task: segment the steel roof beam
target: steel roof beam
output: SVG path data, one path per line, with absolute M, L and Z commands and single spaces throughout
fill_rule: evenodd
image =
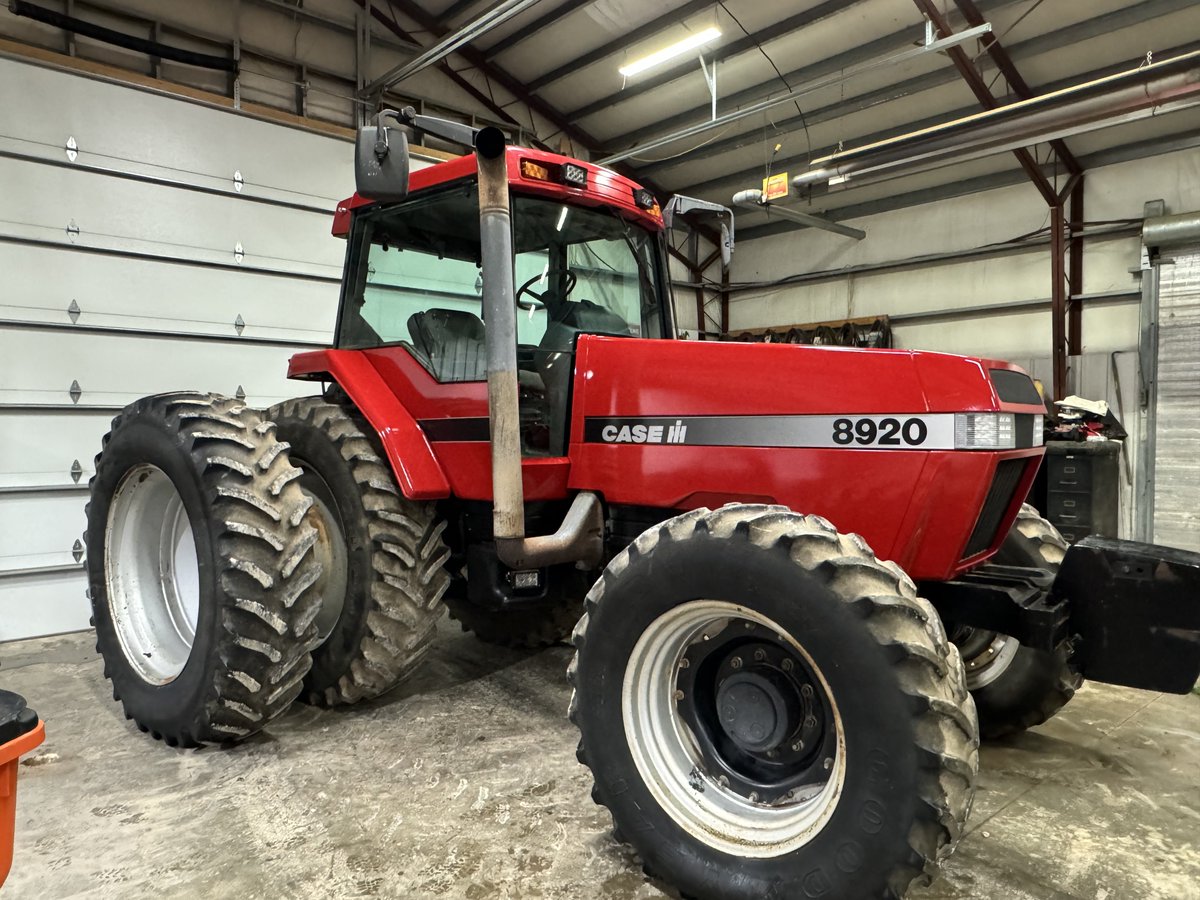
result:
M 956 46 L 963 41 L 978 37 L 990 30 L 990 25 L 985 25 L 906 50 L 885 58 L 868 60 L 837 75 L 832 75 L 820 80 L 803 85 L 789 92 L 714 118 L 700 122 L 679 131 L 661 135 L 602 159 L 601 164 L 609 164 L 632 158 L 641 153 L 656 149 L 754 115 L 784 103 L 793 102 L 802 96 L 839 83 L 873 69 L 898 64 L 928 53 L 938 52 Z
M 846 10 L 864 0 L 827 0 L 750 35 L 745 35 L 727 44 L 714 48 L 708 56 L 715 65 L 745 52 L 758 50 L 759 45 L 789 34 Z M 696 59 L 687 55 L 655 76 L 639 78 L 635 84 L 624 88 L 617 94 L 605 96 L 568 112 L 573 119 L 581 119 L 607 108 L 616 103 L 629 101 L 654 89 L 693 73 L 696 68 Z M 633 42 L 626 38 L 624 47 Z
M 477 18 L 457 29 L 449 30 L 439 26 L 435 32 L 441 39 L 412 60 L 398 65 L 365 86 L 360 94 L 365 97 L 386 89 L 442 60 L 452 53 L 465 47 L 472 41 L 536 4 L 542 0 L 505 0 Z M 426 15 L 422 9 L 422 16 Z
M 482 51 L 485 58 L 490 60 L 540 32 L 573 12 L 590 4 L 596 0 L 567 0 L 569 1 L 508 35 Z
M 995 97 L 972 61 L 960 47 L 955 47 L 947 52 L 959 74 L 985 109 L 995 109 L 1003 104 Z M 1025 148 L 1019 148 L 1012 151 L 1020 164 L 1050 207 L 1058 206 L 1057 193 L 1039 167 L 1031 152 Z M 945 18 L 932 0 L 914 0 L 915 4 L 933 24 L 937 32 L 944 38 L 954 33 Z
M 1036 94 L 1017 69 L 1011 57 L 1001 43 L 997 35 L 993 33 L 982 39 L 981 44 L 995 63 L 1018 98 L 1024 100 L 1029 99 Z M 1075 176 L 1083 171 L 1078 162 L 1063 140 L 1054 140 L 1051 145 L 1068 170 Z M 982 14 L 972 0 L 955 0 L 956 4 L 964 16 L 969 25 L 977 25 L 983 21 Z
M 845 221 L 1020 184 L 1027 181 L 1023 171 L 1017 168 L 975 177 L 930 188 L 925 188 L 825 211 L 824 216 L 833 221 Z M 1172 134 L 1146 139 L 1105 149 L 1080 157 L 1079 162 L 1086 171 L 1124 162 L 1134 161 L 1174 152 L 1200 149 L 1200 133 L 1194 128 Z M 738 230 L 739 239 L 743 241 L 796 230 L 783 223 L 765 223 Z M 1048 174 L 1053 172 L 1053 165 L 1043 164 L 1043 170 Z
M 355 35 L 356 25 L 350 21 L 327 18 L 297 5 L 281 0 L 249 0 L 255 5 L 280 12 L 290 17 L 334 30 L 344 34 Z M 411 53 L 422 49 L 420 44 L 412 38 L 401 38 L 396 39 L 377 38 L 380 44 Z
M 438 69 L 450 80 L 505 123 L 519 129 L 524 128 L 511 114 L 494 102 L 491 98 L 484 94 L 443 60 L 437 63 Z M 408 40 L 412 37 L 394 21 L 380 10 L 374 6 L 371 0 L 353 0 L 358 6 L 367 10 L 374 19 L 390 32 L 403 40 Z
M 814 81 L 872 59 L 913 47 L 915 24 L 903 29 L 856 46 L 850 49 L 784 74 L 784 78 L 790 85 Z M 783 87 L 778 75 L 769 80 L 720 98 L 720 108 L 737 109 L 778 94 Z M 710 104 L 706 104 L 657 121 L 656 127 L 673 130 L 687 125 L 710 113 Z M 608 146 L 619 147 L 637 141 L 643 134 L 644 128 L 636 128 L 608 139 Z M 983 8 L 990 11 L 1015 3 L 1021 0 L 983 0 Z M 955 77 L 939 70 L 939 75 L 948 82 Z M 798 115 L 787 121 L 800 121 Z M 807 111 L 804 115 L 812 122 Z
M 688 16 L 712 8 L 713 4 L 712 0 L 691 0 L 683 6 L 659 16 L 647 23 L 597 48 L 571 60 L 545 74 L 528 81 L 527 86 L 530 93 L 535 93 L 547 85 L 561 79 L 617 52 L 630 45 L 653 35 Z
M 1193 7 L 1195 0 L 1145 0 L 1131 7 L 1127 7 L 1023 41 L 1008 50 L 1014 59 L 1031 58 L 1061 49 L 1078 42 L 1109 34 L 1152 19 Z M 849 98 L 824 107 L 777 121 L 775 125 L 779 131 L 813 125 L 867 109 L 878 104 L 952 83 L 959 77 L 952 70 L 939 70 Z M 731 150 L 761 143 L 761 134 L 758 130 L 735 135 L 713 142 L 698 150 L 681 157 L 637 166 L 639 174 L 655 172 L 678 165 L 712 157 Z M 825 72 L 830 62 L 837 68 L 848 63 L 841 55 L 789 74 L 787 78 L 814 77 Z M 995 5 L 1005 5 L 1016 0 L 1000 0 Z M 734 104 L 738 95 L 728 97 L 726 102 Z M 762 97 L 761 91 L 754 91 L 754 100 Z M 615 146 L 623 136 L 610 141 Z M 981 8 L 995 8 L 981 3 Z M 1111 70 L 1119 71 L 1124 65 Z

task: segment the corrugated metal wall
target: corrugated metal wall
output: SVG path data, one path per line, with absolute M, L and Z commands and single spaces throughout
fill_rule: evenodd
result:
M 1156 543 L 1192 550 L 1200 550 L 1200 244 L 1163 251 L 1173 262 L 1160 266 L 1158 288 L 1158 359 L 1155 450 L 1154 539 Z
M 141 395 L 177 388 L 245 393 L 248 403 L 262 406 L 308 390 L 284 377 L 290 353 L 329 341 L 334 321 L 344 244 L 329 235 L 330 209 L 352 190 L 352 149 L 348 142 L 133 88 L 0 58 L 0 641 L 88 627 L 80 553 L 86 487 L 102 435 L 115 411 Z

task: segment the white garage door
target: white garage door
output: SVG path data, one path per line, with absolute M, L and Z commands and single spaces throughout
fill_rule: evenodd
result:
M 251 405 L 265 405 L 312 389 L 285 379 L 287 357 L 296 351 L 328 343 L 334 323 L 344 243 L 330 236 L 330 210 L 352 191 L 352 147 L 347 141 L 246 118 L 233 112 L 0 58 L 0 581 L 0 641 L 88 627 L 88 613 L 80 558 L 86 488 L 100 440 L 116 410 L 144 394 L 176 389 L 201 389 L 233 394 L 242 390 Z
M 1154 521 L 1154 539 L 1156 543 L 1191 550 L 1200 550 L 1200 342 L 1200 245 L 1192 244 L 1163 251 L 1174 262 L 1160 266 L 1158 296 L 1158 352 Z

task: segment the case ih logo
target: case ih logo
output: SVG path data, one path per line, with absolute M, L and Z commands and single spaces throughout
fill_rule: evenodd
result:
M 601 441 L 607 443 L 682 443 L 686 441 L 687 426 L 680 420 L 676 420 L 672 425 L 636 423 L 631 425 L 612 422 L 602 425 L 599 430 Z

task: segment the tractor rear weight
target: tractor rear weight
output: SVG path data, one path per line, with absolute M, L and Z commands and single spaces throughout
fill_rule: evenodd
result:
M 1200 553 L 1121 540 L 1088 537 L 1068 549 L 1056 575 L 1039 568 L 986 564 L 953 581 L 921 583 L 921 591 L 935 606 L 947 625 L 989 630 L 1014 637 L 1023 645 L 1051 653 L 1069 641 L 1072 669 L 1089 680 L 1180 695 L 1189 692 L 1200 677 L 1200 606 L 1194 600 L 1200 592 Z

